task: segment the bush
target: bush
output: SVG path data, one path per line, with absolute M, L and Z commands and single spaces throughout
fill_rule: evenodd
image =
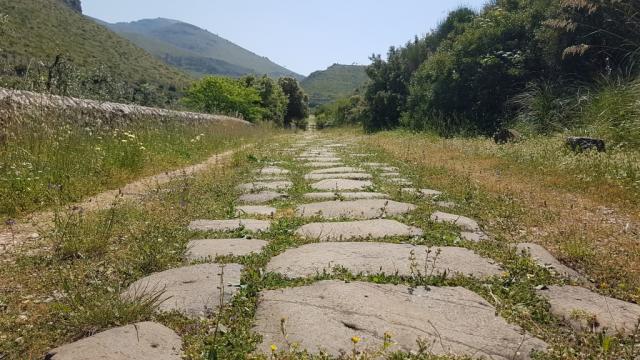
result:
M 263 113 L 259 91 L 252 87 L 247 87 L 239 80 L 223 77 L 209 76 L 197 82 L 187 91 L 186 95 L 183 99 L 183 103 L 195 111 L 215 114 L 219 113 L 237 116 L 241 116 L 245 119 L 252 122 L 261 119 Z

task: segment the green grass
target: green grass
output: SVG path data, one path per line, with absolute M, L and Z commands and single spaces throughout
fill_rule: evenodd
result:
M 89 120 L 82 114 L 72 111 L 53 111 L 28 115 L 14 115 L 6 119 L 2 129 L 6 139 L 0 145 L 0 217 L 15 217 L 34 211 L 71 203 L 104 190 L 115 189 L 137 178 L 179 168 L 202 161 L 212 155 L 250 142 L 270 131 L 259 127 L 248 127 L 242 124 L 223 124 L 175 119 L 142 118 L 129 121 L 122 121 L 101 118 L 99 114 L 94 114 Z

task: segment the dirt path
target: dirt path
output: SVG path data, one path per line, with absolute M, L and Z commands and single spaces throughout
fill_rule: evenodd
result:
M 219 165 L 227 161 L 237 152 L 249 146 L 244 146 L 238 149 L 227 151 L 210 157 L 206 161 L 180 169 L 144 178 L 126 185 L 120 188 L 103 192 L 88 198 L 81 202 L 69 205 L 68 209 L 88 212 L 107 209 L 116 201 L 137 200 L 147 192 L 181 177 L 189 177 Z M 28 241 L 33 241 L 40 238 L 40 234 L 50 227 L 54 221 L 55 213 L 51 211 L 46 211 L 32 214 L 17 221 L 10 221 L 0 227 L 0 254 Z

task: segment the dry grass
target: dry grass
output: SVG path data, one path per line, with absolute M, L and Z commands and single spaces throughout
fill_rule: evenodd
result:
M 627 300 L 640 301 L 640 189 L 636 172 L 640 162 L 640 155 L 636 153 L 613 153 L 605 155 L 588 154 L 577 156 L 561 150 L 561 138 L 533 139 L 520 144 L 500 147 L 485 139 L 442 139 L 393 131 L 365 138 L 364 143 L 414 167 L 417 175 L 429 186 L 446 192 L 465 207 L 467 212 L 482 222 L 493 235 L 508 242 L 534 242 L 543 245 L 564 262 L 586 274 L 601 291 Z

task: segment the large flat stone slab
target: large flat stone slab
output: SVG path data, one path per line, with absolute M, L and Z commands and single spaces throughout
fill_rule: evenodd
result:
M 311 185 L 312 189 L 323 191 L 341 191 L 364 190 L 373 186 L 373 182 L 368 180 L 360 180 L 338 179 L 327 179 L 315 183 Z
M 409 180 L 402 178 L 386 178 L 385 181 L 393 185 L 402 186 L 410 186 L 414 184 Z
M 354 167 L 335 167 L 331 168 L 312 171 L 310 174 L 329 174 L 348 173 L 361 173 L 364 171 L 360 168 Z
M 314 157 L 309 156 L 305 157 L 300 157 L 296 159 L 302 161 L 317 162 L 339 162 L 343 160 L 339 157 L 328 157 L 318 156 Z
M 261 252 L 268 242 L 263 240 L 241 239 L 213 239 L 193 240 L 188 243 L 187 248 L 186 258 L 191 261 L 214 259 L 218 256 L 225 256 L 229 255 L 234 256 L 246 256 L 255 253 Z
M 390 196 L 386 194 L 370 192 L 318 192 L 316 193 L 310 193 L 304 194 L 304 198 L 310 200 L 322 201 L 325 200 L 348 200 L 371 199 L 388 199 Z
M 182 360 L 182 340 L 174 331 L 160 324 L 152 322 L 142 322 L 133 325 L 129 325 L 108 330 L 70 344 L 59 347 L 50 351 L 45 358 L 53 360 L 92 360 L 96 359 L 105 360 Z
M 362 173 L 339 173 L 335 174 L 308 174 L 304 176 L 305 180 L 316 181 L 330 179 L 341 179 L 364 180 L 369 180 L 373 178 L 372 174 Z
M 422 236 L 423 232 L 421 229 L 403 224 L 394 220 L 380 220 L 371 220 L 347 222 L 315 223 L 308 224 L 303 226 L 296 231 L 296 235 L 309 239 L 321 241 L 346 241 L 360 239 L 383 239 L 387 237 L 407 237 Z
M 464 248 L 454 247 L 436 247 L 416 246 L 408 244 L 346 242 L 344 243 L 318 243 L 305 245 L 295 249 L 291 249 L 273 258 L 267 267 L 267 271 L 277 273 L 289 278 L 303 278 L 321 274 L 325 271 L 329 273 L 337 266 L 345 268 L 355 274 L 363 273 L 368 275 L 381 274 L 406 276 L 417 275 L 418 271 L 422 276 L 440 275 L 446 273 L 450 275 L 457 274 L 482 278 L 500 274 L 502 270 L 495 263 L 476 254 L 472 251 Z M 412 264 L 412 252 L 415 260 Z M 414 272 L 411 265 L 415 265 Z
M 416 209 L 415 205 L 383 199 L 374 199 L 372 200 L 334 201 L 306 204 L 298 206 L 296 210 L 297 216 L 309 218 L 310 217 L 320 217 L 326 219 L 351 218 L 352 219 L 370 219 L 385 218 L 385 217 L 405 214 Z
M 431 220 L 435 222 L 453 224 L 459 227 L 468 232 L 477 232 L 481 231 L 480 227 L 476 221 L 467 217 L 462 216 L 458 215 L 441 212 L 436 212 L 431 215 Z
M 144 298 L 158 296 L 158 310 L 168 312 L 175 311 L 192 318 L 205 317 L 216 311 L 220 303 L 221 294 L 224 303 L 228 302 L 237 291 L 240 284 L 242 266 L 237 264 L 227 264 L 223 266 L 216 264 L 201 264 L 173 269 L 151 275 L 135 282 L 122 294 L 123 298 L 130 299 Z M 220 288 L 220 284 L 224 284 L 224 290 Z
M 257 174 L 264 175 L 285 175 L 290 173 L 290 171 L 276 166 L 271 166 L 263 168 L 257 172 L 259 173 Z
M 273 201 L 286 199 L 288 195 L 280 193 L 271 191 L 265 191 L 261 192 L 248 194 L 244 194 L 239 197 L 238 201 L 243 204 L 265 204 Z
M 528 253 L 535 262 L 540 266 L 546 268 L 555 273 L 561 276 L 576 280 L 584 279 L 583 277 L 576 271 L 564 265 L 553 256 L 550 252 L 540 245 L 531 243 L 522 243 L 517 245 L 517 249 L 520 254 Z
M 191 222 L 188 226 L 189 230 L 196 231 L 226 232 L 241 230 L 246 230 L 252 232 L 257 232 L 268 231 L 272 225 L 270 221 L 247 219 L 233 219 L 231 220 L 196 220 Z
M 439 196 L 443 194 L 441 191 L 430 189 L 426 189 L 406 188 L 402 188 L 401 191 L 408 194 L 421 197 L 425 197 L 434 198 Z
M 582 287 L 570 286 L 552 286 L 545 290 L 538 291 L 538 293 L 549 300 L 551 313 L 565 321 L 578 331 L 591 331 L 600 332 L 607 328 L 609 333 L 622 332 L 630 334 L 635 332 L 640 318 L 640 305 L 627 302 L 601 295 Z
M 303 165 L 310 168 L 327 168 L 340 167 L 344 165 L 342 162 L 308 162 Z
M 274 191 L 283 190 L 287 190 L 293 187 L 293 183 L 289 181 L 269 181 L 267 182 L 255 182 L 243 184 L 239 185 L 237 188 L 239 191 L 247 193 L 252 192 L 257 192 L 263 190 L 269 190 Z
M 268 354 L 271 343 L 285 349 L 287 343 L 298 343 L 300 347 L 314 353 L 322 351 L 337 357 L 343 352 L 348 354 L 353 350 L 352 337 L 360 337 L 359 349 L 381 349 L 385 333 L 392 334 L 392 346 L 389 351 L 403 351 L 408 352 L 417 350 L 417 340 L 422 339 L 431 346 L 428 350 L 435 355 L 456 355 L 499 360 L 518 360 L 529 359 L 533 350 L 543 351 L 547 347 L 544 342 L 525 333 L 523 329 L 507 323 L 503 318 L 496 316 L 496 309 L 475 293 L 460 287 L 437 287 L 409 289 L 405 286 L 395 285 L 385 285 L 357 282 L 347 283 L 335 281 L 324 281 L 309 286 L 261 292 L 256 318 L 255 330 L 263 336 L 263 344 L 258 348 Z M 281 331 L 281 319 L 285 319 L 285 326 L 288 338 L 284 338 Z
M 276 214 L 277 209 L 272 207 L 260 205 L 248 205 L 244 206 L 236 206 L 236 216 L 245 216 L 249 215 L 266 216 L 272 216 Z

